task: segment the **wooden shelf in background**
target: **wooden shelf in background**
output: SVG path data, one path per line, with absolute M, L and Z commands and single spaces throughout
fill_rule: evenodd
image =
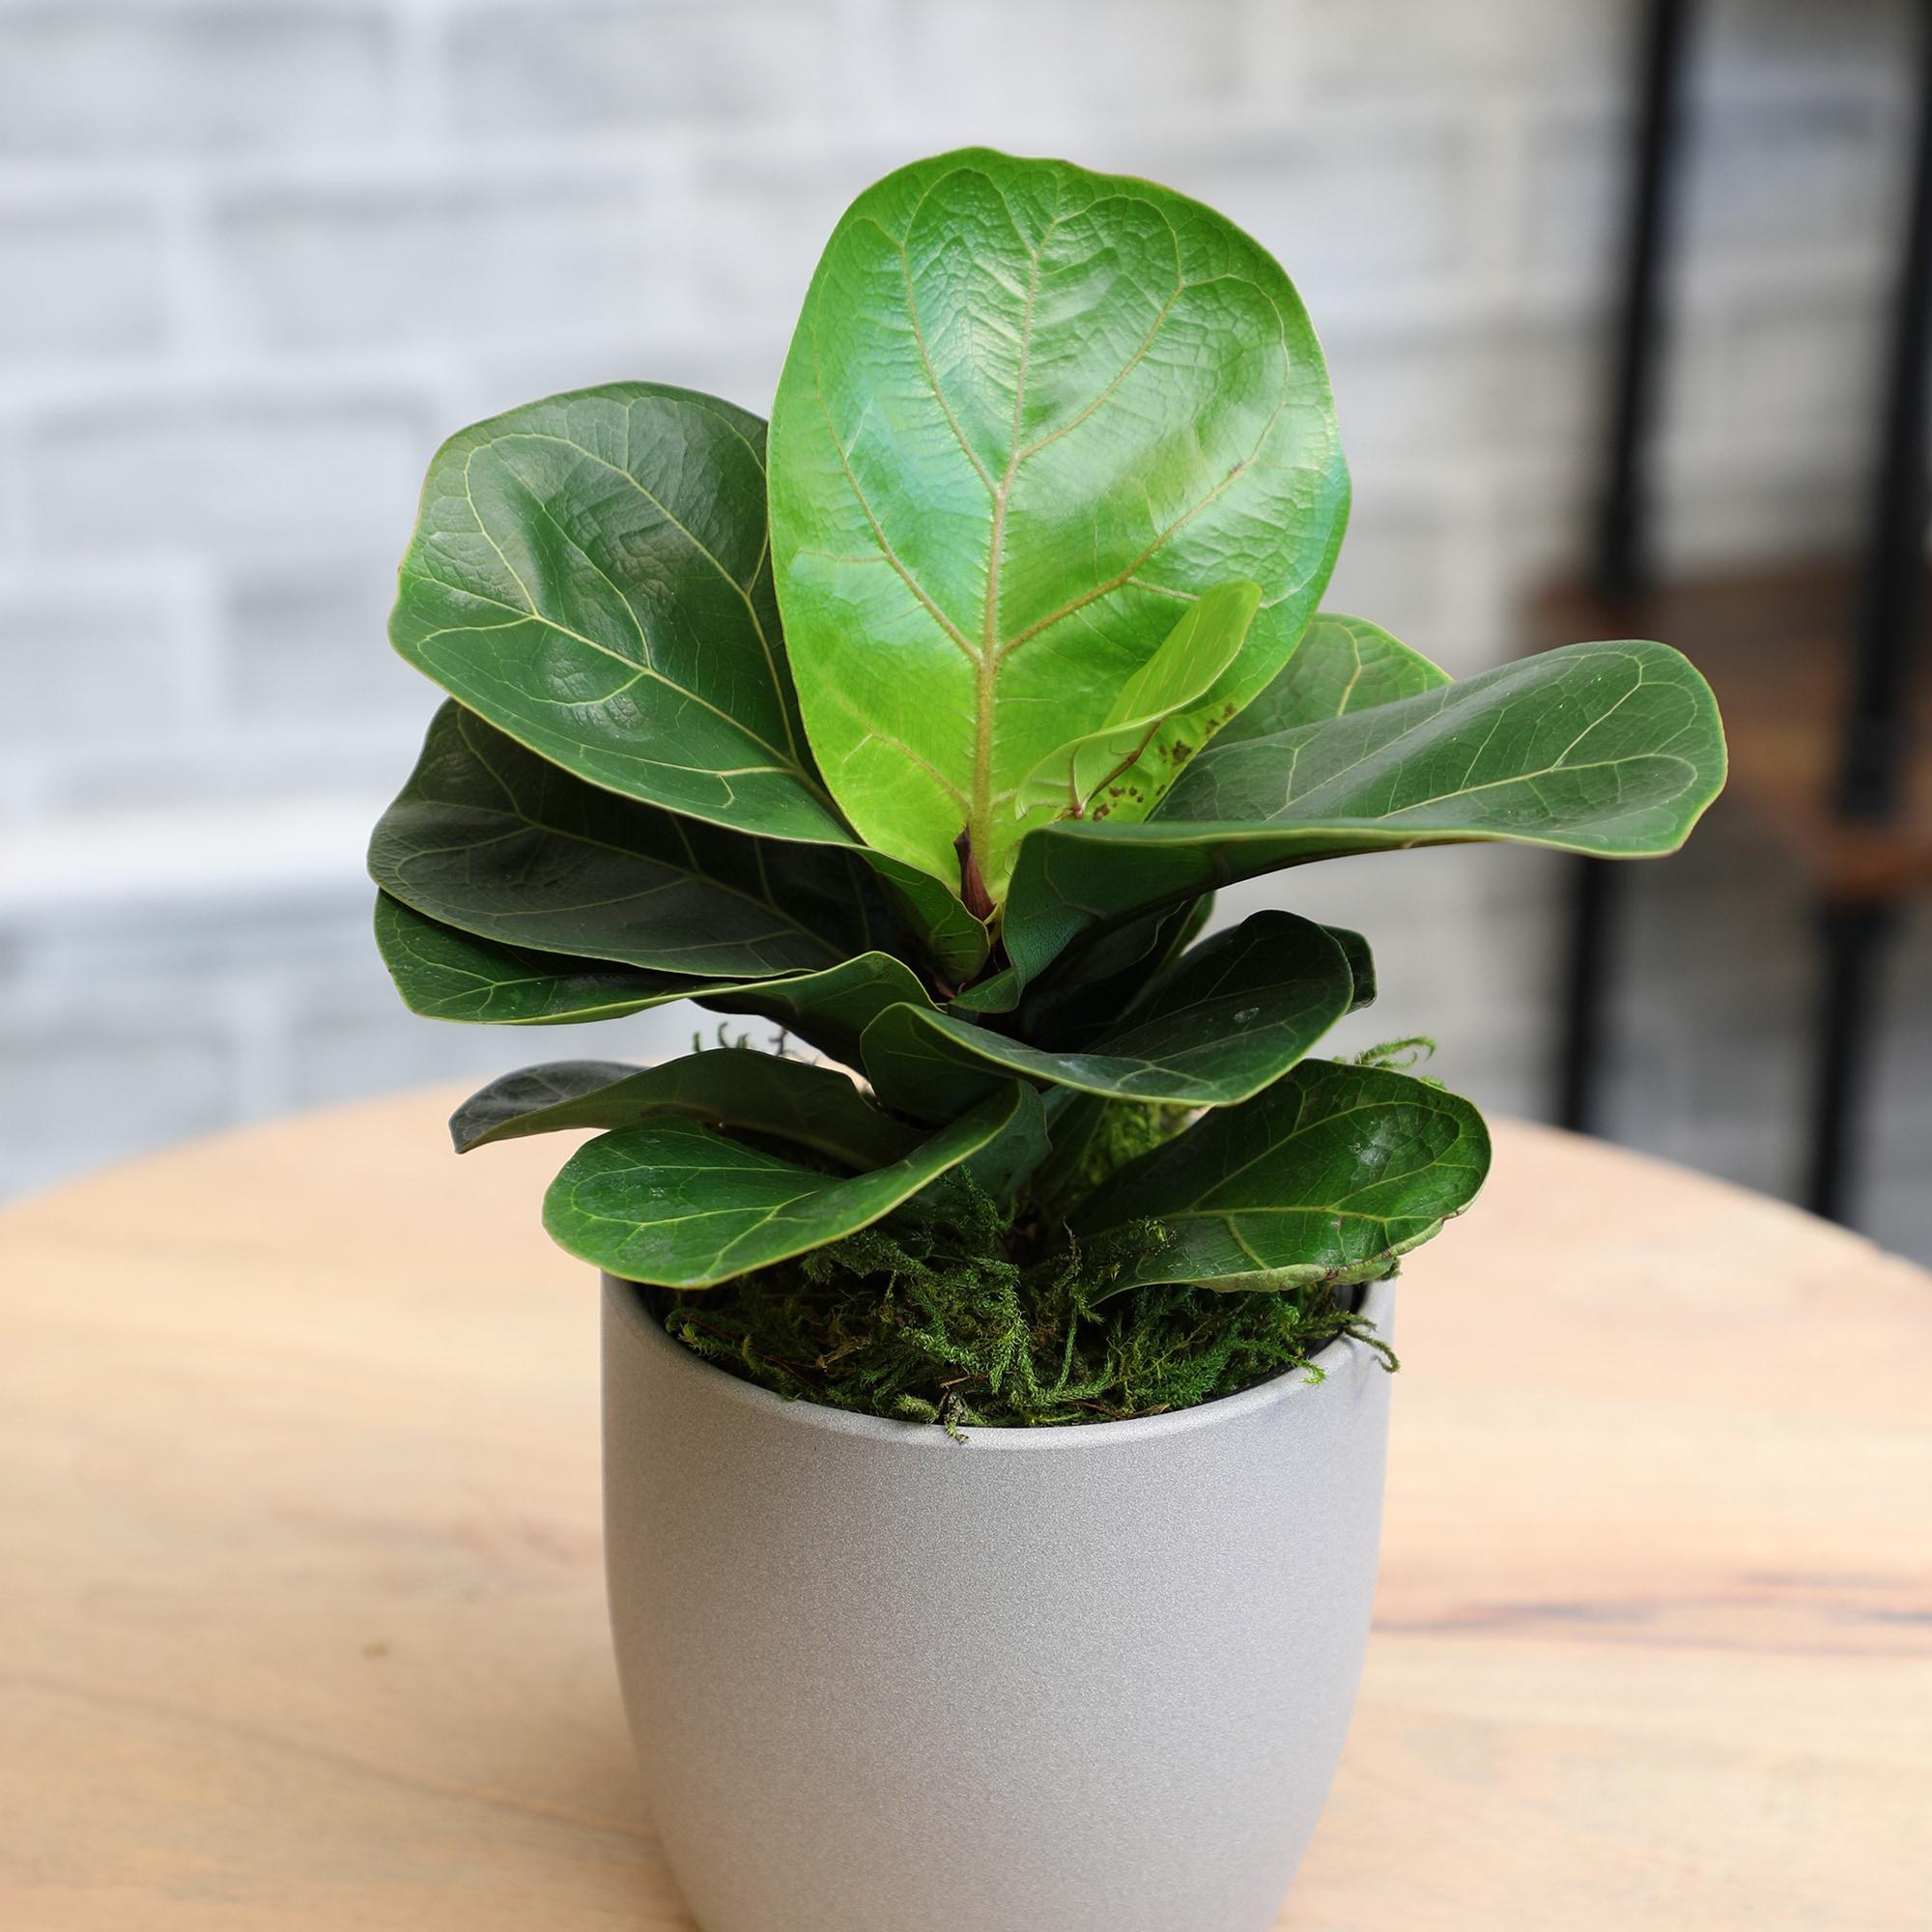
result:
M 1687 578 L 1637 598 L 1612 603 L 1575 585 L 1555 587 L 1534 605 L 1529 627 L 1535 647 L 1626 635 L 1660 639 L 1683 650 L 1711 682 L 1723 714 L 1731 753 L 1730 801 L 1750 812 L 1792 853 L 1819 893 L 1843 903 L 1884 903 L 1932 886 L 1932 677 L 1922 673 L 1932 655 L 1923 637 L 1908 729 L 1911 748 L 1898 811 L 1884 823 L 1854 823 L 1838 817 L 1832 801 L 1843 744 L 1859 592 L 1858 567 L 1840 559 Z

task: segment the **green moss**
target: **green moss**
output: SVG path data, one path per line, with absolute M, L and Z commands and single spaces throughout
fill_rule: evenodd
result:
M 1324 1286 L 1300 1293 L 1227 1293 L 1178 1285 L 1108 1293 L 1124 1269 L 1165 1241 L 1157 1224 L 1141 1223 L 1089 1247 L 1027 1225 L 962 1177 L 847 1239 L 704 1292 L 663 1293 L 657 1301 L 670 1334 L 714 1363 L 780 1394 L 871 1415 L 938 1423 L 956 1434 L 965 1426 L 1070 1424 L 1151 1415 L 1194 1406 L 1300 1368 L 1319 1378 L 1310 1358 L 1338 1334 L 1362 1335 L 1393 1369 L 1396 1360 L 1352 1308 Z M 1119 1131 L 1145 1141 L 1145 1122 Z

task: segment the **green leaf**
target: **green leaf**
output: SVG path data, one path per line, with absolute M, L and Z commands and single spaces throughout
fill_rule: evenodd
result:
M 1274 1291 L 1324 1280 L 1341 1284 L 1384 1274 L 1394 1258 L 1424 1241 L 1473 1200 L 1487 1173 L 1491 1147 L 1482 1118 L 1468 1102 L 1397 1071 L 1308 1061 L 1244 1105 L 1209 1113 L 1179 1136 L 1122 1167 L 1078 1209 L 1076 1227 L 1091 1235 L 1142 1218 L 1155 1218 L 1170 1231 L 1171 1242 L 1121 1279 L 1118 1288 L 1167 1281 L 1203 1283 L 1218 1289 Z
M 1215 736 L 1216 745 L 1228 745 L 1381 706 L 1451 683 L 1448 673 L 1380 627 L 1360 618 L 1323 611 L 1316 617 L 1285 665 L 1268 686 Z
M 1131 918 L 1100 930 L 1061 956 L 1037 985 L 1028 985 L 1014 973 L 1008 982 L 1021 989 L 1013 1032 L 1034 1043 L 1059 1048 L 1086 1046 L 1105 1035 L 1153 980 L 1199 935 L 1212 912 L 1211 895 L 1200 899 Z M 970 1013 L 973 1009 L 964 998 L 952 1004 L 951 1010 Z M 1009 1008 L 991 1005 L 983 1010 L 1000 1011 Z
M 1023 1087 L 1011 1116 L 986 1145 L 963 1161 L 960 1168 L 984 1191 L 1003 1201 L 1012 1202 L 1020 1186 L 1031 1178 L 1051 1153 L 1045 1110 L 1040 1096 L 1031 1088 Z
M 1180 714 L 1206 692 L 1236 658 L 1261 598 L 1260 585 L 1239 582 L 1206 592 L 1188 608 L 1161 646 L 1124 685 L 1100 728 L 1056 751 L 1030 774 L 1019 789 L 1014 808 L 1021 816 L 1111 817 L 1124 822 L 1144 818 L 1167 791 L 1198 747 Z
M 926 1000 L 919 981 L 904 962 L 879 952 L 867 952 L 821 971 L 749 982 L 691 978 L 512 947 L 444 926 L 384 894 L 378 896 L 376 935 L 384 961 L 411 1010 L 439 1019 L 503 1024 L 556 1024 L 609 1019 L 687 998 L 716 1011 L 765 1017 L 848 1066 L 860 1065 L 860 1040 L 867 1025 L 889 1006 Z
M 422 915 L 385 893 L 378 893 L 374 926 L 379 952 L 408 1008 L 416 1014 L 437 1019 L 485 1024 L 542 1025 L 585 1022 L 618 1017 L 686 996 L 695 982 L 672 976 L 480 939 Z
M 1574 645 L 1368 709 L 1243 739 L 1225 732 L 1191 764 L 1151 821 L 1137 826 L 1066 821 L 1029 836 L 1007 914 L 1006 940 L 1014 971 L 1029 979 L 1088 927 L 1285 866 L 1367 852 L 1452 842 L 1509 840 L 1606 857 L 1645 857 L 1675 851 L 1722 784 L 1726 765 L 1721 728 L 1708 686 L 1682 655 L 1658 642 L 1623 641 Z
M 972 979 L 987 958 L 991 942 L 985 925 L 967 909 L 950 888 L 914 867 L 881 853 L 866 850 L 862 856 L 883 884 L 903 924 L 914 934 L 938 975 L 955 986 Z
M 727 1048 L 696 1053 L 646 1069 L 608 1061 L 571 1061 L 530 1067 L 499 1078 L 465 1101 L 449 1122 L 457 1152 L 496 1142 L 562 1129 L 625 1127 L 664 1112 L 687 1115 L 712 1125 L 774 1135 L 863 1170 L 888 1165 L 913 1153 L 923 1137 L 868 1102 L 846 1074 L 757 1051 Z
M 1321 925 L 1290 914 L 1268 910 L 1196 946 L 1154 982 L 1107 1036 L 1087 1051 L 1045 1051 L 952 1015 L 909 1007 L 889 1008 L 868 1029 L 862 1043 L 867 1076 L 886 1102 L 922 1118 L 942 1119 L 1011 1075 L 1111 1097 L 1221 1107 L 1249 1097 L 1301 1059 L 1352 1004 L 1353 980 L 1345 951 Z
M 814 274 L 779 388 L 771 431 L 771 507 L 778 587 L 804 720 L 826 784 L 868 843 L 950 882 L 960 877 L 955 842 L 963 832 L 993 901 L 1001 898 L 1019 837 L 1042 811 L 1014 811 L 1021 786 L 1046 756 L 1105 725 L 1122 687 L 1153 657 L 1201 585 L 1254 580 L 1263 602 L 1238 656 L 1176 724 L 1199 734 L 1265 687 L 1305 627 L 1332 566 L 1346 518 L 1348 487 L 1321 350 L 1297 296 L 1277 264 L 1229 221 L 1151 184 L 974 149 L 917 163 L 868 189 L 840 221 Z
M 945 1174 L 993 1144 L 1039 1101 L 1016 1082 L 930 1137 L 905 1158 L 854 1177 L 834 1177 L 733 1141 L 688 1118 L 659 1117 L 605 1134 L 574 1153 L 547 1193 L 544 1217 L 547 1230 L 569 1253 L 624 1278 L 674 1288 L 703 1288 L 841 1238 L 874 1222 Z
M 436 919 L 486 938 L 695 977 L 753 978 L 827 967 L 872 946 L 878 904 L 859 861 L 824 847 L 778 845 L 648 807 L 585 784 L 451 702 L 438 711 L 415 772 L 375 829 L 369 869 L 385 892 Z
M 1353 991 L 1350 1012 L 1361 1010 L 1374 1004 L 1378 992 L 1372 950 L 1364 935 L 1350 928 L 1326 927 L 1326 931 L 1342 950 L 1349 964 L 1353 981 Z
M 437 452 L 425 485 L 416 531 L 403 562 L 390 636 L 398 651 L 473 711 L 543 756 L 596 784 L 674 811 L 775 838 L 851 842 L 818 782 L 799 723 L 780 633 L 767 537 L 764 423 L 709 396 L 656 384 L 622 384 L 539 401 L 461 432 Z

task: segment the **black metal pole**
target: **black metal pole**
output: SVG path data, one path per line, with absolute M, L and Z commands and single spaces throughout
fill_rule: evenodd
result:
M 1894 308 L 1881 452 L 1869 531 L 1857 634 L 1853 688 L 1836 795 L 1839 811 L 1856 820 L 1883 819 L 1893 810 L 1904 757 L 1908 687 L 1922 632 L 1928 507 L 1927 431 L 1928 357 L 1932 357 L 1932 5 L 1918 8 L 1919 86 L 1909 208 Z
M 1878 467 L 1856 634 L 1851 691 L 1834 802 L 1841 816 L 1862 822 L 1882 821 L 1895 809 L 1906 755 L 1910 683 L 1923 635 L 1927 513 L 1932 511 L 1932 479 L 1928 479 L 1928 357 L 1932 357 L 1932 0 L 1922 0 L 1918 12 L 1918 96 L 1909 201 L 1895 299 Z M 1896 915 L 1889 902 L 1828 898 L 1820 913 L 1821 952 L 1812 1116 L 1804 1198 L 1813 1210 L 1834 1220 L 1848 1220 L 1856 1209 L 1859 1123 L 1877 1035 L 1884 953 Z
M 1640 43 L 1635 123 L 1623 264 L 1622 299 L 1612 368 L 1605 468 L 1592 573 L 1595 595 L 1613 610 L 1627 610 L 1648 585 L 1651 562 L 1649 455 L 1660 383 L 1664 317 L 1662 291 L 1674 213 L 1675 161 L 1680 144 L 1684 65 L 1693 0 L 1651 0 Z M 1557 1071 L 1556 1118 L 1567 1127 L 1585 1132 L 1598 1122 L 1600 1067 L 1607 1026 L 1618 890 L 1611 866 L 1586 858 L 1574 862 L 1569 890 L 1562 1030 Z M 1620 614 L 1620 629 L 1634 628 Z
M 1638 98 L 1624 250 L 1623 298 L 1615 348 L 1604 493 L 1600 508 L 1594 574 L 1596 594 L 1608 603 L 1633 598 L 1649 586 L 1651 559 L 1649 464 L 1652 430 L 1661 384 L 1664 328 L 1663 282 L 1675 212 L 1676 160 L 1680 147 L 1684 69 L 1693 0 L 1652 0 L 1639 50 Z

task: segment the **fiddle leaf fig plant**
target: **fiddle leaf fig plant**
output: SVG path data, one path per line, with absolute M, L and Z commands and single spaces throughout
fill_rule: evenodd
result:
M 1315 1057 L 1332 1026 L 1375 997 L 1368 941 L 1283 909 L 1206 931 L 1217 886 L 1316 860 L 1435 843 L 1499 839 L 1622 859 L 1674 850 L 1723 782 L 1724 743 L 1710 691 L 1682 656 L 1655 641 L 1579 643 L 1458 682 L 1368 620 L 1320 611 L 1350 499 L 1327 375 L 1309 319 L 1283 270 L 1233 223 L 1163 186 L 976 149 L 907 166 L 862 195 L 836 229 L 809 289 L 770 418 L 678 388 L 632 382 L 545 400 L 462 432 L 436 456 L 401 574 L 393 643 L 449 695 L 371 847 L 380 950 L 409 1006 L 435 1018 L 531 1026 L 607 1019 L 680 999 L 778 1026 L 778 1051 L 723 1044 L 652 1068 L 567 1060 L 507 1076 L 466 1103 L 451 1124 L 459 1150 L 551 1129 L 594 1129 L 551 1188 L 545 1222 L 571 1253 L 651 1290 L 673 1333 L 745 1376 L 826 1403 L 941 1421 L 1085 1422 L 1205 1400 L 1293 1364 L 1359 1322 L 1355 1293 L 1468 1206 L 1485 1179 L 1489 1142 L 1474 1108 L 1396 1064 Z

